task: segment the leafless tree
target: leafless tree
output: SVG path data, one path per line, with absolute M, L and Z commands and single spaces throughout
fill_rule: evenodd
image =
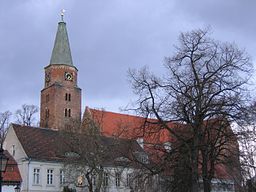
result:
M 12 114 L 10 111 L 6 111 L 2 113 L 0 113 L 0 143 L 2 144 L 5 137 L 5 135 L 6 131 L 9 126 L 10 120 L 10 118 Z
M 78 187 L 86 188 L 90 192 L 99 192 L 104 185 L 104 174 L 109 174 L 104 168 L 104 164 L 107 152 L 111 152 L 109 146 L 104 146 L 101 139 L 100 130 L 100 119 L 94 119 L 90 113 L 86 113 L 81 124 L 75 120 L 61 132 L 62 137 L 60 145 L 62 149 L 62 153 L 65 152 L 65 159 L 64 163 L 65 169 L 65 175 L 68 175 L 67 181 L 70 183 L 76 183 Z M 65 143 L 65 145 L 62 144 Z
M 35 124 L 35 115 L 39 110 L 37 106 L 33 105 L 31 105 L 23 104 L 20 110 L 19 108 L 15 113 L 17 121 L 17 123 L 28 126 L 30 126 L 34 124 Z
M 227 151 L 233 151 L 226 146 L 231 146 L 237 148 L 235 141 L 229 142 L 230 138 L 234 138 L 230 126 L 232 123 L 243 119 L 247 106 L 248 99 L 247 95 L 248 91 L 247 86 L 249 80 L 251 76 L 252 66 L 249 56 L 235 45 L 228 43 L 222 43 L 210 38 L 208 31 L 199 29 L 186 33 L 181 33 L 176 51 L 173 56 L 165 58 L 166 75 L 163 77 L 158 77 L 151 73 L 145 68 L 138 71 L 134 70 L 130 70 L 129 74 L 134 91 L 138 96 L 135 110 L 146 118 L 154 118 L 158 121 L 149 121 L 146 123 L 157 124 L 157 129 L 162 130 L 167 130 L 171 136 L 186 152 L 188 160 L 184 162 L 188 168 L 189 174 L 186 182 L 188 187 L 184 191 L 199 192 L 199 178 L 202 177 L 203 181 L 203 188 L 205 192 L 211 191 L 211 179 L 215 176 L 216 172 L 215 168 L 217 163 L 223 163 L 228 160 L 238 157 L 232 154 L 225 155 Z M 183 134 L 178 134 L 173 127 L 174 124 L 180 125 L 183 130 Z M 218 119 L 218 124 L 217 128 L 210 123 L 212 119 Z M 199 167 L 202 167 L 202 173 L 199 173 Z M 168 155 L 164 159 L 170 159 Z M 177 147 L 177 151 L 181 150 Z

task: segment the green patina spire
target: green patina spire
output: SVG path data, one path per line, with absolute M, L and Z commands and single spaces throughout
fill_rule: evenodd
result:
M 71 53 L 68 37 L 66 26 L 66 24 L 63 20 L 63 15 L 61 15 L 62 17 L 62 21 L 58 23 L 58 27 L 56 36 L 54 46 L 51 57 L 50 64 L 64 64 L 73 66 L 72 58 Z

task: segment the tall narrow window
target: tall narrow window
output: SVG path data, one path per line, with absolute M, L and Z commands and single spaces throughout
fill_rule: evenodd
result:
M 64 172 L 61 168 L 60 173 L 60 185 L 63 185 L 65 183 Z
M 68 109 L 68 117 L 71 117 L 71 109 Z
M 47 94 L 46 97 L 46 102 L 49 102 L 50 98 L 49 99 L 49 94 Z
M 108 173 L 105 172 L 103 175 L 103 186 L 108 186 L 109 182 L 109 177 Z
M 115 182 L 117 187 L 120 187 L 121 179 L 121 173 L 117 172 L 115 174 Z
M 65 117 L 69 116 L 68 115 L 68 109 L 65 108 Z
M 40 184 L 40 169 L 38 168 L 34 168 L 33 173 L 33 184 Z
M 12 155 L 14 158 L 15 154 L 15 145 L 12 145 Z
M 71 109 L 69 109 L 65 108 L 65 117 L 71 117 Z
M 47 107 L 45 110 L 45 117 L 48 118 L 49 118 L 49 109 Z
M 71 94 L 70 93 L 66 93 L 65 96 L 65 101 L 71 101 Z
M 126 184 L 128 187 L 132 185 L 132 174 L 127 174 L 127 180 Z
M 47 172 L 47 183 L 48 185 L 52 185 L 53 183 L 53 169 L 48 169 Z
M 96 182 L 97 178 L 96 175 L 92 175 L 92 183 L 95 187 L 96 186 Z

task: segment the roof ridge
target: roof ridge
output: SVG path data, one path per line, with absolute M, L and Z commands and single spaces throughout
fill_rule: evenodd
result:
M 55 129 L 54 129 L 42 127 L 31 126 L 23 125 L 15 123 L 11 123 L 12 125 L 21 127 L 26 128 L 31 128 L 45 130 L 57 132 L 59 130 Z
M 101 112 L 105 113 L 104 112 L 113 114 L 126 116 L 131 117 L 140 118 L 145 119 L 145 117 L 136 115 L 134 113 L 134 115 L 122 113 L 110 111 L 108 111 L 104 109 L 101 110 L 96 108 L 91 108 L 87 106 L 85 107 L 88 108 L 90 110 L 92 110 Z M 150 119 L 154 119 L 152 118 L 147 118 Z

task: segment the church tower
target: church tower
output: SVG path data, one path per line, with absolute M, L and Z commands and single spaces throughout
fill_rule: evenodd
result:
M 69 42 L 67 33 L 66 24 L 63 20 L 63 14 L 62 16 L 62 21 L 58 22 L 58 27 L 54 45 L 49 65 L 45 67 L 45 82 L 44 87 L 41 91 L 41 97 L 40 120 L 40 126 L 59 130 L 63 129 L 72 124 L 80 123 L 81 119 L 81 89 L 77 85 L 77 74 L 78 70 L 73 64 Z

